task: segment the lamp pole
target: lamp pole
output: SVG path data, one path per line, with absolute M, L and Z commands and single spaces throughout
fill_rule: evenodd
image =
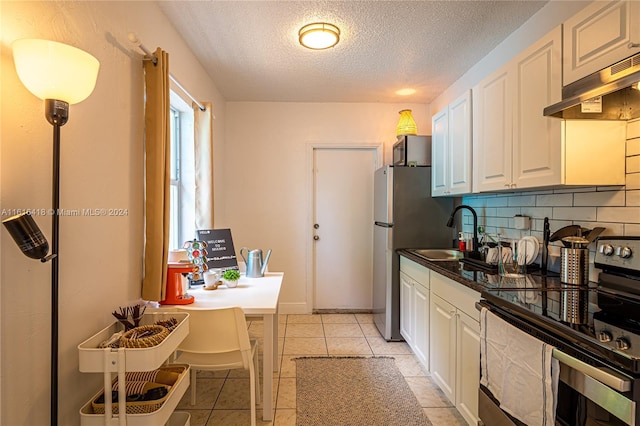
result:
M 60 127 L 68 121 L 69 104 L 63 101 L 48 99 L 45 102 L 45 115 L 48 121 L 53 127 L 52 201 L 52 226 L 51 271 L 51 387 L 51 425 L 56 426 L 58 422 L 58 359 L 59 353 L 58 346 L 59 334 L 58 330 L 59 314 L 59 214 L 60 164 Z

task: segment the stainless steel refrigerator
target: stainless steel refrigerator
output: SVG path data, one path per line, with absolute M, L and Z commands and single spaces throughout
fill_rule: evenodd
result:
M 374 212 L 373 305 L 374 321 L 382 336 L 389 341 L 401 341 L 399 306 L 400 306 L 399 257 L 395 250 L 403 248 L 450 248 L 453 244 L 453 230 L 445 225 L 453 209 L 453 198 L 431 198 L 431 167 L 400 167 L 386 166 L 375 171 L 374 188 Z

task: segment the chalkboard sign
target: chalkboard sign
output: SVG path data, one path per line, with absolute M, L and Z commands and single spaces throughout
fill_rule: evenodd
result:
M 207 266 L 211 269 L 238 269 L 238 265 L 236 257 L 230 229 L 215 229 L 211 230 L 197 230 L 197 239 L 207 243 Z

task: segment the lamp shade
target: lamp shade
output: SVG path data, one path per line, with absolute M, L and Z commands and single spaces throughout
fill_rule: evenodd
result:
M 18 76 L 27 89 L 40 99 L 52 99 L 64 101 L 71 105 L 82 101 L 88 97 L 94 89 L 100 64 L 98 60 L 87 52 L 65 44 L 47 40 L 37 39 L 21 39 L 13 42 L 12 47 L 15 65 Z
M 399 111 L 400 117 L 396 130 L 397 136 L 404 135 L 417 135 L 417 127 L 415 122 L 412 116 L 412 111 L 409 109 Z

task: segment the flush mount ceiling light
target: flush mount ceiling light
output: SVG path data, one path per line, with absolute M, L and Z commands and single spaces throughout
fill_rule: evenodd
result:
M 299 41 L 302 46 L 315 50 L 323 50 L 335 46 L 339 41 L 340 31 L 337 26 L 327 23 L 314 23 L 306 25 L 299 30 Z
M 416 93 L 416 89 L 410 88 L 404 88 L 396 91 L 395 93 L 400 96 L 408 96 Z

